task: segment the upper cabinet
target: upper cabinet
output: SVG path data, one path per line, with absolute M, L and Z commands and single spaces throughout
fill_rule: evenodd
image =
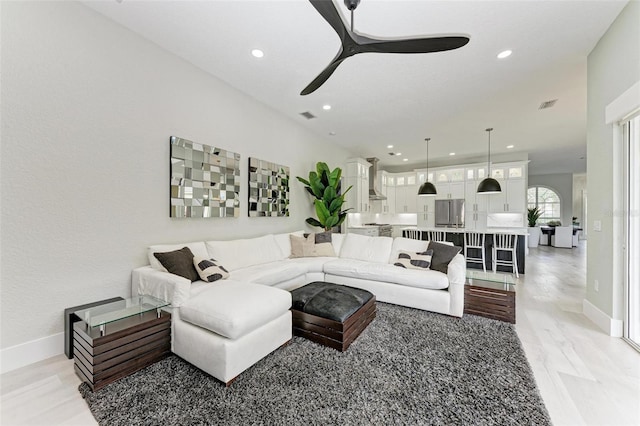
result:
M 505 212 L 514 213 L 526 213 L 526 162 L 519 162 L 517 163 L 505 163 L 492 165 L 491 172 L 491 176 L 499 182 L 502 189 L 501 193 L 487 195 L 489 202 L 489 213 L 501 213 Z
M 353 158 L 347 160 L 345 177 L 343 182 L 345 191 L 350 185 L 352 188 L 346 195 L 346 208 L 352 208 L 351 212 L 370 212 L 369 191 L 369 169 L 372 164 L 361 158 Z

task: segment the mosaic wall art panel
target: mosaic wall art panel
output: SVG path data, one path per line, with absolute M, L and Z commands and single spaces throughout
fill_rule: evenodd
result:
M 271 217 L 280 216 L 289 216 L 289 183 L 290 171 L 289 167 L 254 158 L 249 158 L 249 208 L 248 212 L 250 217 L 258 217 L 267 216 Z
M 178 137 L 170 136 L 170 217 L 199 217 L 203 218 L 218 217 L 239 217 L 240 167 L 240 154 L 207 145 L 195 143 Z

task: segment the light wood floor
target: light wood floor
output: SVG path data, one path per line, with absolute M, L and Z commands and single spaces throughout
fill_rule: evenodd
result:
M 527 274 L 519 279 L 517 298 L 517 330 L 534 373 L 538 386 L 555 425 L 640 425 L 640 354 L 620 339 L 610 338 L 599 330 L 581 314 L 585 292 L 586 250 L 584 243 L 577 249 L 565 249 L 542 247 L 531 249 L 527 260 Z M 77 390 L 79 382 L 73 370 L 71 361 L 61 355 L 0 376 L 1 394 L 0 425 L 96 425 L 95 421 Z

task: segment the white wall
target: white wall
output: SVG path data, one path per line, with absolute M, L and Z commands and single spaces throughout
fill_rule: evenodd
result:
M 586 173 L 573 174 L 573 216 L 578 217 L 577 221 L 582 225 L 583 229 L 580 237 L 586 237 L 588 231 L 588 227 L 585 218 L 586 207 L 584 204 L 583 193 L 587 191 L 587 177 Z
M 63 308 L 130 293 L 130 270 L 146 263 L 146 247 L 150 244 L 212 239 L 229 239 L 304 228 L 304 219 L 312 214 L 306 192 L 294 177 L 306 174 L 320 160 L 342 167 L 349 153 L 312 134 L 290 120 L 84 6 L 73 2 L 2 2 L 2 117 L 1 178 L 2 202 L 1 267 L 2 349 L 63 331 Z M 242 157 L 241 216 L 235 219 L 169 219 L 169 136 L 174 135 L 238 152 Z M 250 155 L 292 167 L 291 218 L 247 218 L 247 160 Z
M 589 222 L 589 239 L 587 255 L 587 301 L 602 312 L 612 318 L 621 320 L 623 315 L 622 298 L 622 280 L 616 275 L 619 271 L 621 258 L 613 254 L 619 250 L 619 245 L 614 243 L 620 236 L 620 230 L 616 224 L 622 213 L 614 208 L 618 200 L 618 188 L 613 185 L 620 174 L 620 167 L 615 167 L 614 148 L 618 142 L 613 139 L 613 126 L 605 123 L 605 107 L 637 82 L 640 76 L 640 1 L 630 1 L 588 56 L 587 177 L 588 203 L 587 214 Z M 593 221 L 601 221 L 602 232 L 593 232 Z M 594 281 L 599 281 L 599 290 L 595 290 Z
M 530 175 L 528 176 L 528 187 L 539 186 L 543 186 L 548 187 L 557 192 L 561 200 L 561 221 L 562 225 L 567 226 L 572 224 L 573 208 L 573 178 L 572 174 L 569 173 L 565 174 Z

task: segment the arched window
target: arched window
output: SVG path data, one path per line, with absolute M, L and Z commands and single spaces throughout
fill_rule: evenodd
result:
M 552 220 L 560 221 L 561 215 L 561 203 L 559 195 L 553 190 L 547 187 L 539 186 L 529 187 L 527 192 L 528 198 L 528 208 L 533 208 L 538 207 L 541 213 L 539 220 L 540 223 L 546 223 Z

